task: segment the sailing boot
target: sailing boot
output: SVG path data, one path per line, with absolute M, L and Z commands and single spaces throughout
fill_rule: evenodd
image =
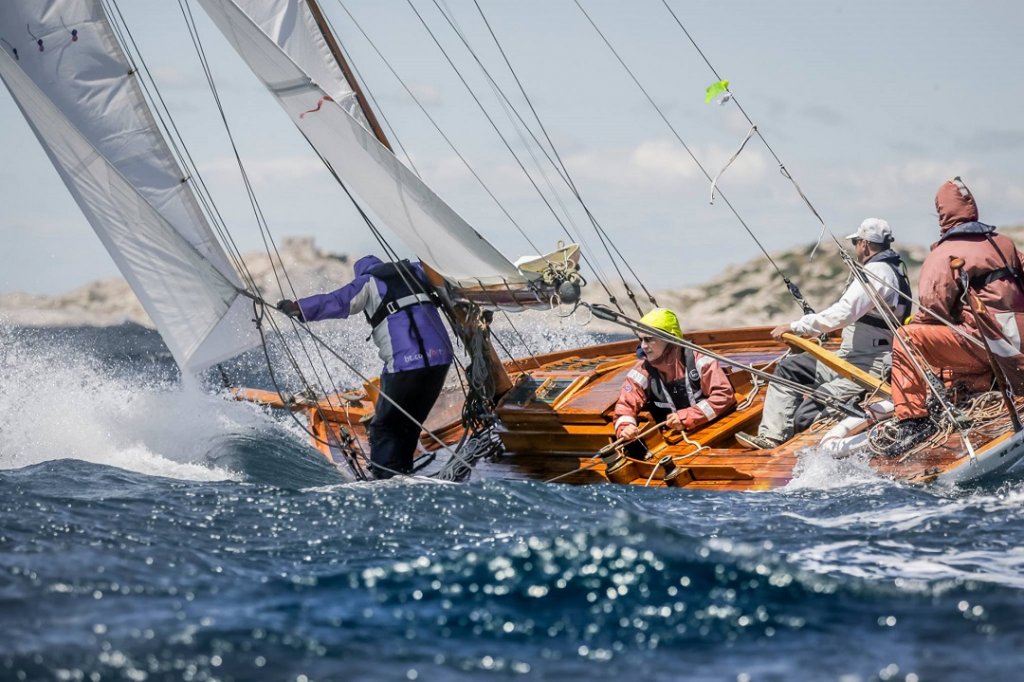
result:
M 929 416 L 896 421 L 884 434 L 893 441 L 886 447 L 883 454 L 889 457 L 895 457 L 905 453 L 931 436 L 937 431 L 937 427 Z
M 748 449 L 762 450 L 766 450 L 774 448 L 781 444 L 782 441 L 765 436 L 749 434 L 745 432 L 739 432 L 734 436 L 738 443 Z

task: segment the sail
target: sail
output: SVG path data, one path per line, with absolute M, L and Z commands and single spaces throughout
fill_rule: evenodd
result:
M 236 0 L 236 5 L 329 96 L 367 130 L 371 129 L 365 113 L 359 103 L 354 89 L 345 76 L 338 62 L 334 57 L 306 1 L 246 0 Z
M 250 303 L 239 294 L 241 282 L 216 239 L 150 111 L 137 80 L 98 1 L 50 0 L 37 2 L 0 2 L 0 76 L 65 184 L 162 335 L 179 366 L 186 371 L 197 371 L 252 348 L 258 341 L 252 328 Z
M 198 0 L 218 27 L 282 106 L 306 138 L 357 198 L 432 268 L 460 287 L 503 284 L 520 285 L 527 281 L 523 274 L 393 155 L 364 126 L 365 119 L 354 118 L 350 85 L 339 86 L 340 69 L 325 66 L 324 61 L 334 62 L 303 0 Z

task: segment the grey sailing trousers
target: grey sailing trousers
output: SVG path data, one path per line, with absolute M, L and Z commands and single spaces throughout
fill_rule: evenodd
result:
M 769 383 L 764 404 L 759 435 L 781 442 L 787 440 L 811 425 L 825 408 L 793 390 Z M 809 354 L 800 353 L 790 355 L 783 359 L 776 370 L 775 375 L 812 388 L 817 387 L 818 392 L 833 397 L 841 402 L 849 402 L 860 398 L 866 390 L 851 380 L 842 377 Z M 887 353 L 858 354 L 858 358 L 846 357 L 851 363 L 877 376 L 881 376 L 890 360 Z

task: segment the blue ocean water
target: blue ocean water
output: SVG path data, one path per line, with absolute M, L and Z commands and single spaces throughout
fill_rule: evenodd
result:
M 1024 477 L 1015 475 L 967 489 L 911 488 L 880 479 L 853 462 L 835 463 L 808 453 L 800 476 L 784 490 L 764 493 L 714 493 L 613 486 L 578 487 L 494 481 L 448 484 L 420 481 L 344 484 L 288 421 L 210 393 L 210 388 L 181 383 L 158 337 L 137 327 L 109 330 L 1 330 L 0 357 L 0 680 L 424 680 L 531 679 L 758 680 L 921 680 L 1018 679 L 1024 658 Z M 260 378 L 255 360 L 231 370 Z

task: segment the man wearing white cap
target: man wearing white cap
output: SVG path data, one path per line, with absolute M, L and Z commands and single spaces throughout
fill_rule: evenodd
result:
M 809 338 L 843 328 L 842 343 L 836 355 L 863 370 L 881 377 L 891 362 L 893 332 L 875 309 L 875 303 L 858 278 L 852 278 L 839 300 L 823 311 L 806 315 L 795 321 L 772 330 L 772 336 L 778 340 L 785 331 Z M 902 256 L 890 248 L 893 239 L 890 225 L 884 219 L 868 218 L 862 222 L 857 231 L 845 238 L 852 242 L 857 260 L 864 266 L 866 283 L 875 290 L 902 322 L 910 313 L 910 286 Z M 737 433 L 737 441 L 750 448 L 768 449 L 778 445 L 810 426 L 824 408 L 820 404 L 793 391 L 770 383 L 765 399 L 761 424 L 757 435 Z M 844 402 L 858 399 L 864 392 L 858 384 L 841 376 L 807 353 L 787 355 L 773 374 L 819 390 Z

